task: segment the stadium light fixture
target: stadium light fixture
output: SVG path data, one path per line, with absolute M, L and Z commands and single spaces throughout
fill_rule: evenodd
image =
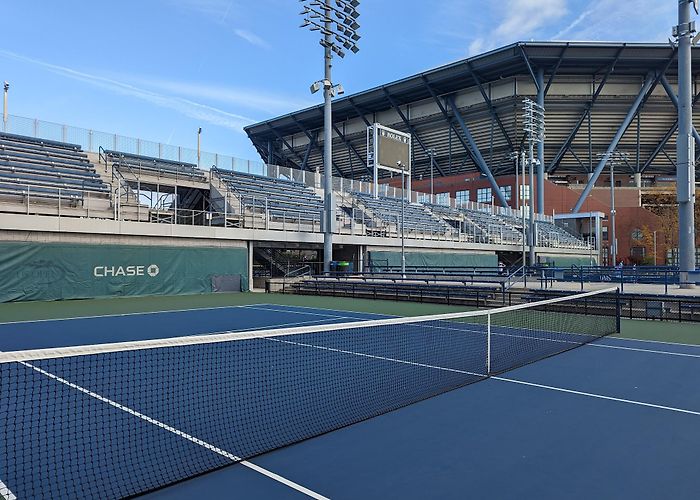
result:
M 535 266 L 536 256 L 535 252 L 537 241 L 534 207 L 534 203 L 532 199 L 534 195 L 534 167 L 540 161 L 534 159 L 534 145 L 544 141 L 545 137 L 545 108 L 530 99 L 525 99 L 523 102 L 523 129 L 526 135 L 528 141 L 529 183 L 529 226 L 528 230 L 529 256 L 529 266 Z
M 323 220 L 324 242 L 324 273 L 330 273 L 333 252 L 332 239 L 335 217 L 332 183 L 332 97 L 344 94 L 342 85 L 332 83 L 331 71 L 333 54 L 344 59 L 347 50 L 357 54 L 359 50 L 358 43 L 361 37 L 358 32 L 360 25 L 357 21 L 359 14 L 358 8 L 361 3 L 357 0 L 334 0 L 334 6 L 331 0 L 299 0 L 304 7 L 300 14 L 304 18 L 300 27 L 319 32 L 322 36 L 319 42 L 324 49 L 324 79 L 313 83 L 310 88 L 313 95 L 323 87 L 324 93 L 324 214 Z
M 611 257 L 611 265 L 617 266 L 618 244 L 616 233 L 616 215 L 615 190 L 614 169 L 615 165 L 624 162 L 628 162 L 629 158 L 629 154 L 625 152 L 614 151 L 611 154 L 601 153 L 597 155 L 599 160 L 605 160 L 610 166 L 610 187 L 611 191 L 610 216 L 610 239 L 611 243 L 610 247 Z

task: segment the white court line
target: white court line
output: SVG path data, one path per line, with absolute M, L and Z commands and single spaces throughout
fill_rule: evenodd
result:
M 267 340 L 287 344 L 317 349 L 327 351 L 340 353 L 384 361 L 388 361 L 407 365 L 428 368 L 456 373 L 464 374 L 486 378 L 488 375 L 481 373 L 476 373 L 462 370 L 415 362 L 393 358 L 352 351 L 349 351 L 330 347 L 298 342 L 283 340 L 276 338 L 268 338 Z
M 242 305 L 238 305 L 236 306 L 221 306 L 197 308 L 178 309 L 140 312 L 136 312 L 112 314 L 81 316 L 62 318 L 51 318 L 31 320 L 24 320 L 5 322 L 0 322 L 0 326 L 5 325 L 41 323 L 48 322 L 71 321 L 75 320 L 124 317 L 143 315 L 149 315 L 171 313 L 175 313 L 212 310 L 229 309 L 243 308 L 248 306 Z
M 317 311 L 324 311 L 339 312 L 347 314 L 348 313 L 354 313 L 362 315 L 378 316 L 384 318 L 396 318 L 400 316 L 360 311 L 341 310 L 337 309 L 323 308 L 312 307 L 295 305 L 273 304 L 255 304 L 258 305 L 262 305 L 276 307 L 290 307 L 302 309 L 307 309 Z M 278 310 L 281 312 L 287 312 L 287 310 Z M 293 310 L 288 312 L 294 312 Z M 244 307 L 249 307 L 247 306 L 241 306 Z
M 194 443 L 230 460 L 234 463 L 238 463 L 264 475 L 302 493 L 312 498 L 319 500 L 329 500 L 328 498 L 294 482 L 256 465 L 242 459 L 231 453 L 186 433 L 146 415 L 107 398 L 42 369 L 29 363 L 24 362 L 20 362 L 20 364 L 38 372 L 69 387 L 127 413 Z
M 605 339 L 617 340 L 631 342 L 658 343 L 668 345 L 673 345 L 700 349 L 700 344 L 692 344 L 655 340 L 620 337 L 613 334 L 604 338 Z M 309 309 L 317 311 L 327 311 L 349 313 L 349 312 L 368 315 L 386 317 L 397 317 L 399 316 L 357 311 L 349 311 L 334 309 L 320 308 L 292 305 L 262 304 L 260 305 L 279 307 L 291 307 L 305 309 Z M 288 310 L 273 309 L 277 311 L 285 312 Z M 660 353 L 667 353 L 664 351 L 658 351 Z M 588 344 L 597 346 L 600 344 Z M 513 328 L 511 327 L 502 327 L 505 328 Z M 668 352 L 669 355 L 674 353 Z M 249 306 L 241 306 L 245 308 Z M 351 320 L 355 318 L 347 318 Z M 641 322 L 642 320 L 637 320 Z
M 529 382 L 497 376 L 492 376 L 491 379 L 499 381 L 532 387 L 545 389 L 560 392 L 577 395 L 606 400 L 647 407 L 691 415 L 700 416 L 700 412 L 679 408 L 632 400 L 592 393 L 551 386 Z
M 559 339 L 502 333 L 495 331 L 501 329 L 521 331 L 521 328 L 495 325 L 492 331 L 492 335 L 506 337 L 530 340 L 569 344 L 574 345 L 581 345 L 581 342 Z M 700 358 L 700 354 L 675 353 L 675 352 L 617 346 L 606 344 L 588 343 L 587 345 L 594 347 L 633 351 L 672 355 L 676 356 L 696 358 Z M 358 319 L 353 317 L 334 316 L 317 313 L 287 310 L 269 309 L 251 306 L 250 308 L 261 310 L 269 310 L 283 312 L 289 312 L 295 314 L 319 316 L 323 316 L 327 318 L 344 319 Z M 483 330 L 452 328 L 445 326 L 431 326 L 430 328 L 434 329 L 452 331 L 464 333 L 478 333 L 485 334 Z M 592 338 L 600 338 L 595 335 L 570 332 L 556 332 L 552 331 L 553 334 L 562 335 L 573 335 Z M 287 326 L 293 326 L 292 323 Z
M 486 375 L 462 370 L 420 363 L 412 362 L 404 360 L 379 356 L 358 352 L 342 350 L 328 347 L 269 338 L 268 340 L 318 349 L 387 361 L 457 373 L 479 376 L 485 379 L 489 378 L 494 380 L 539 388 L 577 395 L 630 404 L 697 416 L 700 416 L 700 412 L 679 408 L 632 400 L 568 389 L 529 382 L 497 376 L 486 377 Z
M 632 342 L 655 343 L 669 345 L 673 345 L 693 348 L 700 349 L 700 344 L 691 344 L 674 342 L 666 341 L 653 340 L 632 338 L 612 336 L 608 337 L 608 338 L 616 340 L 627 341 Z
M 696 358 L 700 358 L 700 354 L 681 353 L 669 351 L 654 350 L 650 349 L 636 348 L 620 346 L 616 346 L 605 344 L 590 343 L 589 346 L 593 347 L 597 347 L 615 349 L 629 351 L 643 352 L 655 354 L 660 354 L 674 356 Z
M 17 498 L 9 488 L 0 480 L 0 497 L 1 497 L 6 500 L 17 500 Z
M 593 347 L 650 353 L 655 354 L 662 354 L 681 357 L 700 358 L 700 354 L 679 353 L 670 351 L 664 351 L 611 345 L 602 343 L 590 342 L 581 346 L 583 347 L 588 346 Z M 581 345 L 581 343 L 575 341 L 559 339 L 502 333 L 495 331 L 501 329 L 521 331 L 519 327 L 513 327 L 493 325 L 492 335 L 497 336 L 558 343 L 562 343 L 576 345 Z M 485 331 L 472 329 L 451 328 L 446 326 L 431 326 L 431 329 L 453 331 L 463 333 L 486 333 Z M 604 340 L 616 337 L 600 337 L 595 335 L 571 332 L 558 332 L 552 331 L 551 333 L 558 335 L 572 335 Z M 325 316 L 329 318 L 350 319 L 355 319 L 357 318 L 338 316 Z M 288 311 L 295 313 L 322 316 L 326 315 L 303 312 Z
M 302 315 L 320 316 L 325 318 L 332 319 L 338 319 L 361 320 L 368 320 L 371 318 L 366 318 L 351 316 L 344 316 L 328 314 L 316 313 L 300 311 L 274 309 L 262 307 L 252 306 L 242 306 L 247 309 L 251 309 L 284 313 L 288 313 Z M 330 311 L 336 312 L 333 310 L 327 310 Z

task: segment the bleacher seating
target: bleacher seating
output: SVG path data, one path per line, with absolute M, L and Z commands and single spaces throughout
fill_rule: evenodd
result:
M 517 243 L 522 241 L 522 230 L 521 232 L 522 225 L 513 220 L 509 220 L 503 215 L 486 211 L 467 209 L 461 209 L 467 217 L 482 228 L 489 236 L 492 241 L 498 243 Z
M 154 175 L 160 177 L 171 177 L 176 179 L 206 182 L 206 177 L 204 171 L 200 169 L 194 164 L 183 162 L 139 155 L 109 150 L 104 150 L 103 154 L 113 167 L 123 174 L 131 174 L 139 177 L 142 175 Z
M 241 202 L 242 208 L 254 208 L 258 210 L 266 210 L 270 217 L 306 221 L 320 221 L 324 201 L 316 194 L 314 190 L 301 183 L 284 179 L 279 179 L 251 174 L 212 168 L 212 173 L 225 183 Z
M 464 212 L 458 209 L 449 206 L 437 204 L 424 203 L 425 206 L 431 210 L 436 215 L 440 217 L 444 220 L 451 226 L 456 229 L 470 241 L 485 243 L 490 242 L 488 232 L 465 216 Z
M 86 193 L 109 195 L 110 188 L 101 178 L 79 145 L 5 133 L 0 133 L 0 194 L 7 195 L 29 196 L 33 198 L 57 198 L 75 200 L 82 200 Z
M 416 203 L 402 203 L 402 199 L 381 196 L 376 198 L 368 194 L 356 192 L 352 194 L 358 202 L 371 211 L 373 215 L 386 223 L 399 225 L 403 208 L 404 229 L 410 232 L 438 234 L 444 234 L 450 231 L 449 226 L 440 219 L 432 214 L 424 205 Z
M 537 225 L 538 245 L 543 246 L 563 248 L 587 248 L 587 243 L 573 235 L 564 229 L 550 222 L 541 221 L 537 221 Z

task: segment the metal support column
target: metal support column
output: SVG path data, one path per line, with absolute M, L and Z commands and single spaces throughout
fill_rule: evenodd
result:
M 486 176 L 496 197 L 501 205 L 505 208 L 509 206 L 494 177 L 489 167 L 482 156 L 474 138 L 458 110 L 453 97 L 450 97 L 448 100 L 453 112 L 454 116 L 458 123 L 469 146 L 472 158 L 481 172 Z
M 599 176 L 606 165 L 607 159 L 617 147 L 620 140 L 638 111 L 641 104 L 649 90 L 654 80 L 654 75 L 651 71 L 646 77 L 638 95 L 609 145 L 606 153 L 592 173 L 588 183 L 581 194 L 572 212 L 576 213 L 580 211 L 584 203 L 594 186 Z
M 679 23 L 673 31 L 678 40 L 678 121 L 679 125 L 677 143 L 677 198 L 679 205 L 678 211 L 679 243 L 678 252 L 681 288 L 691 288 L 695 286 L 689 283 L 689 273 L 695 271 L 695 230 L 694 226 L 695 190 L 695 142 L 692 135 L 693 128 L 692 119 L 692 88 L 691 43 L 695 30 L 695 26 L 691 19 L 690 7 L 693 0 L 678 0 L 678 11 Z
M 529 266 L 534 266 L 536 263 L 536 254 L 535 250 L 536 244 L 535 208 L 535 200 L 533 199 L 534 189 L 534 144 L 531 139 L 529 142 L 528 160 L 529 164 L 529 189 L 530 193 L 528 235 L 529 233 Z
M 324 199 L 324 213 L 325 217 L 324 232 L 324 273 L 329 273 L 331 269 L 331 262 L 333 258 L 333 245 L 332 240 L 334 217 L 334 213 L 332 185 L 332 113 L 332 87 L 328 84 L 324 84 Z M 332 23 L 328 18 L 325 23 L 326 32 L 325 37 L 324 78 L 326 82 L 332 82 L 332 54 L 331 50 L 332 38 Z M 330 0 L 326 0 L 326 5 L 330 10 Z

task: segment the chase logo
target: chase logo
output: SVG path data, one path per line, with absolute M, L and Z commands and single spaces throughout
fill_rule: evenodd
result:
M 133 265 L 121 266 L 98 266 L 94 267 L 93 272 L 94 277 L 98 278 L 119 277 L 133 277 L 148 276 L 153 278 L 159 275 L 160 271 L 159 267 L 155 264 L 148 266 Z

